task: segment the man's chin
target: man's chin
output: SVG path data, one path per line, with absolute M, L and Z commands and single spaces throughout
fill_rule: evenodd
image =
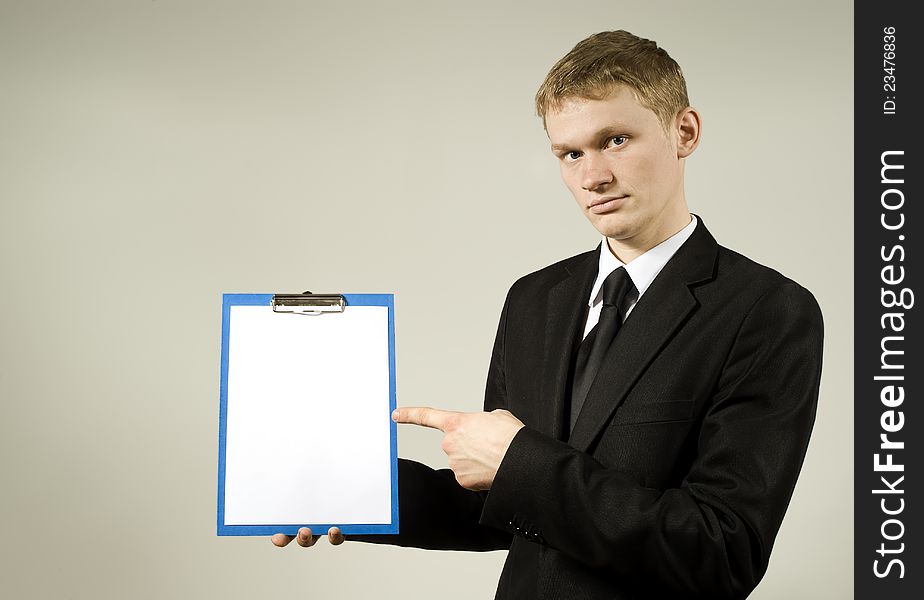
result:
M 596 222 L 592 224 L 598 232 L 605 237 L 614 240 L 624 240 L 632 237 L 632 230 L 626 223 L 614 223 Z
M 634 229 L 629 221 L 628 216 L 624 211 L 617 211 L 616 212 L 600 215 L 587 214 L 588 219 L 594 228 L 602 235 L 610 239 L 619 240 L 627 239 L 633 235 Z

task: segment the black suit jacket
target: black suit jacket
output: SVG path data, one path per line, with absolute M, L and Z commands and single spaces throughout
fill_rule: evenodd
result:
M 821 368 L 822 316 L 812 294 L 792 281 L 718 244 L 700 220 L 691 236 L 665 266 L 627 318 L 589 392 L 572 434 L 568 435 L 567 410 L 572 356 L 580 340 L 587 299 L 599 265 L 596 250 L 578 255 L 521 278 L 511 288 L 503 309 L 488 376 L 484 410 L 506 408 L 525 423 L 511 444 L 489 493 L 461 489 L 450 470 L 435 471 L 416 462 L 400 461 L 400 536 L 366 536 L 366 540 L 429 548 L 469 550 L 510 549 L 496 594 L 499 599 L 622 598 L 745 598 L 767 569 L 770 551 L 799 473 L 814 420 Z

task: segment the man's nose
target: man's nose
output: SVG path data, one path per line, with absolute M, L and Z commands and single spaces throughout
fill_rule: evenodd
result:
M 587 191 L 594 191 L 602 186 L 613 182 L 614 178 L 613 172 L 602 158 L 587 154 L 583 165 L 582 182 L 582 187 Z

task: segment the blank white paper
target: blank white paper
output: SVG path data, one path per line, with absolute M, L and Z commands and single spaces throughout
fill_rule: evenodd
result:
M 386 306 L 348 306 L 344 312 L 312 316 L 273 312 L 271 306 L 231 306 L 230 315 L 227 394 L 224 525 L 303 524 L 382 524 L 391 522 L 390 404 L 388 310 Z

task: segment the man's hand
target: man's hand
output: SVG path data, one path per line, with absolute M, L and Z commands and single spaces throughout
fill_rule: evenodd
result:
M 447 411 L 424 407 L 403 407 L 395 410 L 391 417 L 398 423 L 415 424 L 440 430 L 445 434 L 441 446 L 449 459 L 449 464 L 459 484 L 470 490 L 487 490 L 491 488 L 498 468 L 515 435 L 525 425 L 508 411 L 499 409 L 490 412 L 467 413 Z
M 276 534 L 272 536 L 271 540 L 273 544 L 279 547 L 283 547 L 288 545 L 294 538 L 301 547 L 312 547 L 320 537 L 319 535 L 313 535 L 311 529 L 303 527 L 299 529 L 296 536 L 290 536 L 283 534 Z M 328 539 L 331 545 L 339 545 L 346 539 L 338 527 L 331 527 L 328 532 Z

